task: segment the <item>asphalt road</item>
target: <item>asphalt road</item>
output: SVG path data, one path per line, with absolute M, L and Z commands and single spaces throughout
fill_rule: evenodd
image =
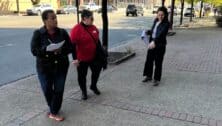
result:
M 34 28 L 0 28 L 0 86 L 25 77 L 32 75 L 36 73 L 35 68 L 35 59 L 32 55 L 30 51 L 30 41 Z M 114 24 L 110 24 L 109 31 L 109 48 L 115 47 L 127 42 L 127 41 L 140 36 L 142 29 L 150 27 L 152 23 L 153 17 L 149 16 L 140 17 L 127 17 L 123 16 L 114 22 L 117 22 Z M 69 32 L 70 28 L 66 30 Z

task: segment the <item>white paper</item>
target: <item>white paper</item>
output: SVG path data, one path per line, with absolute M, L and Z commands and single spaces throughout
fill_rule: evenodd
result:
M 149 38 L 147 34 L 146 36 L 146 30 L 143 30 L 141 36 L 142 41 L 143 40 L 146 45 L 150 44 L 149 43 Z
M 62 40 L 64 41 L 54 44 L 56 43 L 50 43 L 52 44 L 48 45 L 46 51 L 53 51 L 58 49 L 62 47 L 65 42 L 65 40 Z

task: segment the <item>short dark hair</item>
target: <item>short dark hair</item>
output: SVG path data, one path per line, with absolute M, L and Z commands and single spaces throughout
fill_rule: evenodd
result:
M 157 11 L 157 12 L 162 11 L 164 14 L 164 20 L 162 21 L 168 21 L 168 11 L 166 7 L 162 6 L 163 7 L 159 7 Z
M 88 10 L 84 9 L 83 11 L 82 9 L 81 16 L 82 20 L 84 17 L 88 17 L 93 16 L 93 12 L 92 12 Z
M 54 11 L 52 10 L 47 10 L 43 11 L 43 12 L 41 16 L 42 16 L 42 21 L 44 21 L 48 19 L 48 14 L 50 13 L 54 13 Z

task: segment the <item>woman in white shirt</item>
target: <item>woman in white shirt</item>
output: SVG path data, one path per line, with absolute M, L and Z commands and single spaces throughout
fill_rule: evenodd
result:
M 147 56 L 144 69 L 143 76 L 145 76 L 144 80 L 141 82 L 146 82 L 151 81 L 154 79 L 154 83 L 153 86 L 158 86 L 160 82 L 162 74 L 162 65 L 166 48 L 167 41 L 166 38 L 168 31 L 170 25 L 168 19 L 168 15 L 167 8 L 163 7 L 160 7 L 157 12 L 157 17 L 154 22 L 152 28 L 152 29 L 147 31 L 147 34 L 150 35 L 150 40 L 149 42 Z M 153 67 L 155 63 L 154 78 L 153 76 Z

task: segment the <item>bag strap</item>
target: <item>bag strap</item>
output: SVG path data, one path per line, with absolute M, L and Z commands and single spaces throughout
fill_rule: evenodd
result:
M 99 44 L 97 43 L 95 38 L 93 36 L 86 28 L 86 27 L 82 25 L 84 24 L 81 24 L 82 26 L 85 30 L 86 31 L 88 31 L 87 32 L 91 37 L 94 41 L 95 45 Z

